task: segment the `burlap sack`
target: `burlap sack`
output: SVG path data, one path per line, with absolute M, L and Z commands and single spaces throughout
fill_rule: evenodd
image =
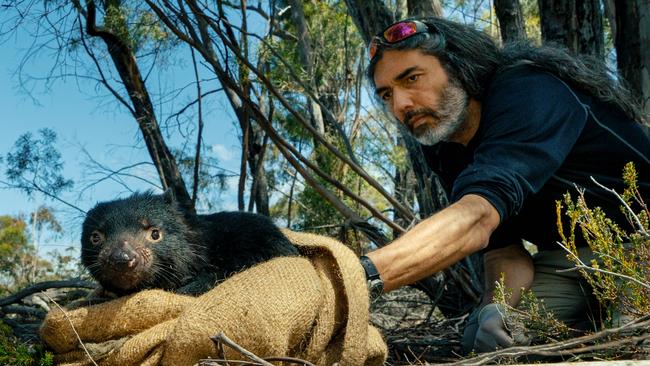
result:
M 79 366 L 92 364 L 85 351 L 81 351 L 74 328 L 95 361 L 100 365 L 194 365 L 199 359 L 218 356 L 216 345 L 208 338 L 222 331 L 237 343 L 261 357 L 286 356 L 301 358 L 319 365 L 330 365 L 338 361 L 341 365 L 382 365 L 388 351 L 379 333 L 368 321 L 368 294 L 362 269 L 355 255 L 348 248 L 332 239 L 320 236 L 286 231 L 285 234 L 299 247 L 302 257 L 277 258 L 237 274 L 210 291 L 196 298 L 173 294 L 158 290 L 145 291 L 102 304 L 65 312 L 54 310 L 47 317 L 41 330 L 41 338 L 57 353 L 56 360 L 59 364 Z M 240 355 L 226 347 L 226 358 L 241 359 Z

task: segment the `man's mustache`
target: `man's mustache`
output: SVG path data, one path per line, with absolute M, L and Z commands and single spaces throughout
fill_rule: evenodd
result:
M 404 123 L 410 128 L 412 121 L 415 117 L 422 116 L 427 116 L 427 115 L 432 117 L 436 120 L 440 119 L 439 113 L 431 109 L 426 107 L 410 110 L 405 113 L 404 119 Z

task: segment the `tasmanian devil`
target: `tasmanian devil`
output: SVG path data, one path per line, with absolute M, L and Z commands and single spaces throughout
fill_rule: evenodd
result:
M 134 194 L 127 198 L 99 203 L 88 212 L 83 224 L 81 260 L 83 264 L 104 289 L 119 295 L 147 288 L 159 288 L 183 293 L 198 294 L 209 290 L 217 281 L 243 269 L 278 256 L 288 256 L 299 255 L 296 249 L 268 217 L 262 215 L 242 212 L 222 212 L 205 215 L 200 215 L 178 203 L 170 193 L 159 195 L 146 192 Z

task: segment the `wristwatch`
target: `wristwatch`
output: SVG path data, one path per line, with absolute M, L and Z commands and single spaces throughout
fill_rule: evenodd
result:
M 378 298 L 383 294 L 384 283 L 379 274 L 373 262 L 366 256 L 361 256 L 360 261 L 365 271 L 370 300 L 372 302 Z

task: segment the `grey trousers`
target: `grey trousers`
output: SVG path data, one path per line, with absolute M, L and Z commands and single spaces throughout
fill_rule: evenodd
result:
M 534 278 L 530 289 L 539 300 L 543 300 L 547 310 L 553 313 L 556 318 L 564 322 L 571 328 L 581 331 L 596 330 L 601 321 L 599 304 L 592 292 L 591 286 L 585 281 L 579 271 L 557 272 L 559 270 L 573 268 L 574 264 L 566 259 L 567 252 L 562 249 L 543 251 L 532 256 L 535 269 Z M 477 316 L 480 309 L 476 309 L 469 317 L 462 339 L 463 350 L 467 353 L 471 351 L 478 328 Z M 580 258 L 588 265 L 594 256 L 589 248 L 578 248 Z

